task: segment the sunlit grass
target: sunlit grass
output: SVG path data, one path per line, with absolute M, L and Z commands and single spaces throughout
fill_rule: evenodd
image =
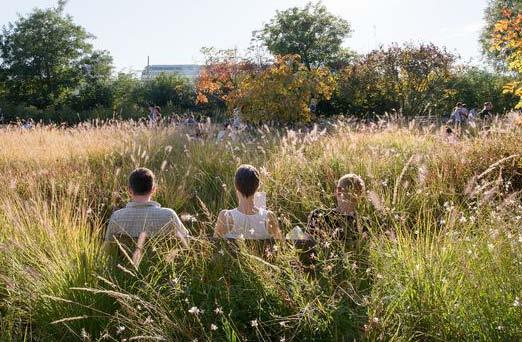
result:
M 118 340 L 125 339 L 146 340 L 351 340 L 355 339 L 412 340 L 516 340 L 522 337 L 521 201 L 522 179 L 522 135 L 517 125 L 499 121 L 490 130 L 473 129 L 455 139 L 436 127 L 418 128 L 414 123 L 405 126 L 384 121 L 374 125 L 336 124 L 326 130 L 316 128 L 309 132 L 275 130 L 264 126 L 235 140 L 215 141 L 216 128 L 206 124 L 201 138 L 194 138 L 189 130 L 171 127 L 153 129 L 130 123 L 69 128 L 41 127 L 28 132 L 13 128 L 0 131 L 0 168 L 5 181 L 0 191 L 0 336 L 7 340 Z M 333 206 L 332 190 L 338 176 L 351 172 L 363 176 L 369 193 L 359 209 L 360 223 L 370 230 L 369 238 L 352 247 L 325 240 L 316 247 L 313 266 L 306 266 L 291 243 L 279 243 L 276 248 L 235 247 L 208 241 L 218 211 L 235 204 L 232 177 L 238 163 L 256 164 L 262 174 L 262 190 L 268 193 L 268 206 L 277 213 L 285 234 L 296 225 L 305 226 L 307 214 L 314 208 Z M 188 251 L 174 241 L 150 240 L 144 261 L 137 269 L 124 257 L 116 260 L 101 249 L 101 236 L 109 214 L 126 202 L 126 175 L 136 166 L 147 166 L 157 174 L 159 183 L 158 201 L 193 219 L 186 224 L 196 238 Z

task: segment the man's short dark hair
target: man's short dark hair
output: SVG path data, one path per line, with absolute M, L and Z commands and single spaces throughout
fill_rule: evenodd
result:
M 151 193 L 155 183 L 155 177 L 152 171 L 146 168 L 137 168 L 131 173 L 129 177 L 128 184 L 130 188 L 135 195 L 146 195 Z
M 237 170 L 235 176 L 235 184 L 236 188 L 243 196 L 248 197 L 254 195 L 257 190 L 259 186 L 259 173 L 257 169 L 251 165 L 241 165 Z

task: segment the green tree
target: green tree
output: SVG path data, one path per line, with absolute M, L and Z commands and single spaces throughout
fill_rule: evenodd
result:
M 113 109 L 121 118 L 136 118 L 144 113 L 140 109 L 144 108 L 146 101 L 144 96 L 145 96 L 143 89 L 144 86 L 142 82 L 133 75 L 128 73 L 119 73 L 113 81 L 111 85 L 113 96 Z
M 335 106 L 340 112 L 361 114 L 374 113 L 380 114 L 394 110 L 401 110 L 406 115 L 423 115 L 442 108 L 451 94 L 448 89 L 448 83 L 451 78 L 455 57 L 444 49 L 439 48 L 431 44 L 412 45 L 408 44 L 401 46 L 395 44 L 387 48 L 381 48 L 361 57 L 354 63 L 343 70 L 339 76 L 337 91 L 333 101 Z
M 114 98 L 113 94 L 111 76 L 112 72 L 112 58 L 104 51 L 96 51 L 83 59 L 81 63 L 82 67 L 81 81 L 78 85 L 78 94 L 71 99 L 73 108 L 77 110 L 89 110 L 97 107 L 112 108 Z
M 446 107 L 451 108 L 456 102 L 461 101 L 467 104 L 469 108 L 481 108 L 484 102 L 492 102 L 495 108 L 495 112 L 501 113 L 511 109 L 516 105 L 517 101 L 516 97 L 512 94 L 503 93 L 504 85 L 513 81 L 513 77 L 485 70 L 475 67 L 462 66 L 457 68 L 448 88 L 453 90 Z
M 328 12 L 327 8 L 319 2 L 315 4 L 309 3 L 303 8 L 295 7 L 282 11 L 277 11 L 275 17 L 259 31 L 254 31 L 254 36 L 263 42 L 271 53 L 275 55 L 300 55 L 303 63 L 308 67 L 328 64 L 337 59 L 340 55 L 345 56 L 340 47 L 344 39 L 348 37 L 351 31 L 349 22 Z
M 148 102 L 158 105 L 162 107 L 168 106 L 178 110 L 192 108 L 195 104 L 196 100 L 196 96 L 194 87 L 187 78 L 174 74 L 170 74 L 162 73 L 155 78 L 145 83 L 142 90 L 143 92 L 143 99 Z
M 7 94 L 7 99 L 13 103 L 24 103 L 42 108 L 64 104 L 72 93 L 79 90 L 83 84 L 98 71 L 106 76 L 110 68 L 111 58 L 105 53 L 94 53 L 89 40 L 93 38 L 84 28 L 75 24 L 70 16 L 64 14 L 65 1 L 60 1 L 56 8 L 44 9 L 36 9 L 26 17 L 21 17 L 15 22 L 3 27 L 3 31 L 0 35 L 0 67 Z M 96 64 L 92 66 L 87 63 L 96 59 Z M 86 69 L 91 70 L 87 74 Z

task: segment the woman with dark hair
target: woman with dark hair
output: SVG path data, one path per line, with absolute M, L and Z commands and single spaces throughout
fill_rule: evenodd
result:
M 281 233 L 277 219 L 274 213 L 261 207 L 257 207 L 254 202 L 254 198 L 259 186 L 259 172 L 252 165 L 241 165 L 237 170 L 235 176 L 235 183 L 236 193 L 238 200 L 238 207 L 231 210 L 222 210 L 218 217 L 214 233 L 214 237 L 221 237 L 229 239 L 264 240 L 273 239 L 282 239 Z

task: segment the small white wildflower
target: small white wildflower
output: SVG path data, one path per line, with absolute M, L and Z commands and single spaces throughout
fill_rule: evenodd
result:
M 211 324 L 210 327 L 211 332 L 212 331 L 216 331 L 218 328 L 218 326 L 214 324 Z
M 217 252 L 221 255 L 224 255 L 225 253 L 223 249 L 221 249 Z
M 279 325 L 282 327 L 286 327 L 287 326 L 287 322 L 286 321 L 283 321 L 279 322 Z
M 122 333 L 125 329 L 125 327 L 123 326 L 118 326 L 116 330 L 116 334 L 118 335 Z
M 191 307 L 188 311 L 189 313 L 194 315 L 198 315 L 200 312 L 199 308 L 195 306 Z
M 215 314 L 223 314 L 223 311 L 221 307 L 216 307 L 215 311 L 214 309 Z
M 379 323 L 379 318 L 377 317 L 373 317 L 372 322 L 375 323 Z
M 465 223 L 467 222 L 467 218 L 463 215 L 462 215 L 459 220 L 460 223 Z
M 443 219 L 440 220 L 440 225 L 443 225 L 447 222 Z
M 516 297 L 513 304 L 514 307 L 520 307 L 521 305 L 519 297 Z
M 280 342 L 285 342 L 286 340 L 286 338 L 285 337 L 281 337 L 280 340 Z
M 149 316 L 145 319 L 144 324 L 151 324 L 153 323 L 153 319 Z
M 487 244 L 489 251 L 493 251 L 495 247 L 492 243 L 488 243 L 488 246 Z
M 252 327 L 258 327 L 258 321 L 257 320 L 253 320 L 250 322 Z

